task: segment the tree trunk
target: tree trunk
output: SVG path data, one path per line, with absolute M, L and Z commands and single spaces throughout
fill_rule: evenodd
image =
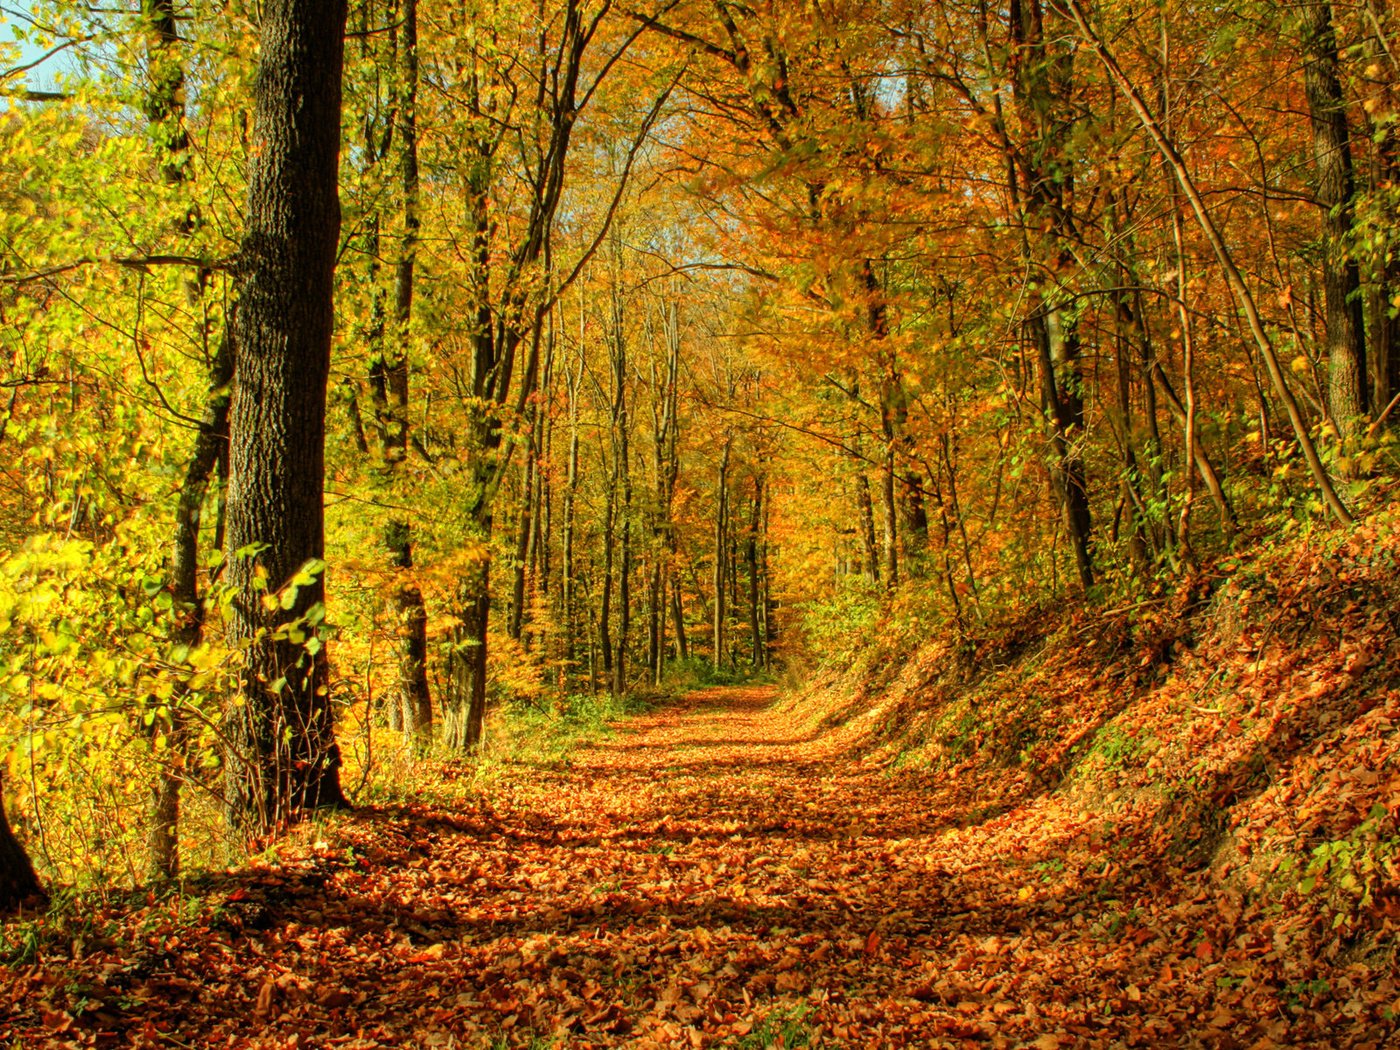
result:
M 210 366 L 208 394 L 178 499 L 171 555 L 171 603 L 177 621 L 170 638 L 173 646 L 188 654 L 203 638 L 204 612 L 198 585 L 199 537 L 209 481 L 226 452 L 228 435 L 229 387 L 233 377 L 234 357 L 230 332 L 225 331 Z M 152 83 L 147 96 L 147 115 L 166 150 L 161 175 L 169 185 L 184 184 L 190 177 L 184 98 L 185 78 L 173 0 L 144 0 L 143 13 L 149 33 L 147 51 Z M 181 687 L 165 709 L 169 716 L 152 724 L 153 742 L 163 735 L 167 745 L 156 757 L 161 769 L 152 792 L 149 843 L 148 874 L 153 881 L 168 881 L 179 873 L 178 834 L 181 790 L 184 780 L 186 733 L 181 705 L 188 691 Z M 201 336 L 208 338 L 207 304 L 203 303 L 205 273 L 191 287 L 203 310 Z M 181 226 L 186 231 L 194 225 L 194 212 L 189 212 Z
M 417 112 L 418 65 L 417 0 L 403 0 L 401 62 L 402 95 L 398 109 L 399 174 L 403 199 L 403 229 L 396 268 L 394 301 L 395 351 L 386 368 L 385 379 L 392 415 L 383 454 L 388 467 L 406 457 L 409 443 L 409 346 L 415 288 L 417 248 L 420 224 Z M 428 617 L 421 589 L 406 575 L 413 565 L 412 525 L 403 519 L 392 521 L 385 535 L 389 554 L 402 576 L 395 587 L 394 602 L 398 633 L 398 698 L 405 734 L 421 748 L 430 743 L 432 727 L 432 705 L 426 670 Z
M 875 586 L 880 580 L 880 563 L 876 535 L 873 507 L 868 476 L 862 469 L 857 474 L 855 479 L 859 526 L 863 563 L 863 571 L 870 583 Z
M 728 520 L 728 473 L 732 439 L 726 436 L 720 463 L 716 491 L 713 582 L 714 593 L 712 639 L 713 649 L 712 664 L 715 671 L 722 670 L 724 655 L 726 604 L 726 571 Z
M 1028 319 L 1041 386 L 1041 400 L 1053 453 L 1051 476 L 1073 552 L 1081 588 L 1088 589 L 1095 580 L 1092 526 L 1085 465 L 1081 448 L 1084 431 L 1083 377 L 1077 319 L 1057 301 L 1053 274 L 1062 271 L 1072 259 L 1073 221 L 1064 201 L 1073 181 L 1072 162 L 1064 153 L 1075 129 L 1062 93 L 1071 86 L 1072 51 L 1053 52 L 1046 39 L 1041 0 L 1011 0 L 1009 15 L 1013 49 L 1011 57 L 1013 91 L 1024 140 L 1016 157 L 1022 183 L 1018 186 L 1013 175 L 1011 187 L 1013 203 L 1022 210 L 1022 249 L 1027 267 L 1037 271 L 1035 309 Z M 1043 231 L 1044 244 L 1032 243 L 1032 231 Z
M 229 332 L 224 334 L 211 369 L 209 394 L 179 495 L 171 562 L 171 583 L 172 606 L 179 619 L 170 640 L 187 652 L 199 645 L 203 637 L 204 611 L 198 585 L 199 537 L 209 482 L 228 446 L 229 388 L 234 372 L 234 353 Z M 152 796 L 152 814 L 149 832 L 149 875 L 155 882 L 176 878 L 179 870 L 178 832 L 181 788 L 184 781 L 186 729 L 179 705 L 186 693 L 182 688 L 168 709 L 170 713 L 164 728 L 168 744 Z
M 681 584 L 679 578 L 673 578 L 671 582 L 671 607 L 673 624 L 675 632 L 677 657 L 683 661 L 688 660 L 690 656 L 689 643 L 684 619 L 683 600 Z
M 393 565 L 401 576 L 394 589 L 394 607 L 397 643 L 397 682 L 391 703 L 399 712 L 397 721 L 407 738 L 421 749 L 431 741 L 432 712 L 427 670 L 426 609 L 421 591 L 408 574 L 413 568 L 411 539 L 408 524 L 394 521 L 386 528 L 385 547 L 393 553 Z
M 760 538 L 764 505 L 764 486 L 762 476 L 756 476 L 752 510 L 745 547 L 745 556 L 749 580 L 749 622 L 751 638 L 751 663 L 757 670 L 767 667 L 766 639 L 763 632 L 760 602 L 761 591 L 760 564 Z
M 1348 247 L 1353 225 L 1354 179 L 1348 123 L 1338 68 L 1337 44 L 1330 2 L 1308 2 L 1302 11 L 1305 87 L 1312 127 L 1318 203 L 1324 210 L 1325 240 L 1323 262 L 1328 353 L 1328 400 L 1330 416 L 1342 436 L 1364 430 L 1364 418 L 1369 412 L 1369 388 L 1359 266 Z
M 603 529 L 604 558 L 602 588 L 598 609 L 598 632 L 602 671 L 611 689 L 613 658 L 611 624 L 616 542 L 616 475 L 610 470 Z
M 580 348 L 579 369 L 568 374 L 569 420 L 569 447 L 563 508 L 562 567 L 560 606 L 563 622 L 562 658 L 561 677 L 566 685 L 570 672 L 578 662 L 577 647 L 577 576 L 575 548 L 575 511 L 579 481 L 579 455 L 580 451 L 578 399 L 582 378 L 582 349 Z M 582 309 L 580 319 L 582 328 Z
M 623 696 L 626 690 L 627 649 L 630 631 L 632 558 L 631 539 L 631 513 L 632 493 L 630 469 L 630 419 L 626 394 L 627 362 L 625 343 L 618 316 L 617 323 L 614 369 L 616 389 L 614 411 L 616 461 L 614 475 L 620 488 L 618 514 L 620 521 L 618 581 L 618 609 L 616 647 L 611 690 L 615 696 Z
M 239 254 L 239 301 L 234 331 L 238 351 L 237 384 L 232 403 L 227 541 L 231 637 L 242 657 L 236 697 L 227 714 L 226 798 L 234 825 L 259 833 L 312 807 L 343 804 L 323 636 L 324 511 L 323 506 L 325 402 L 333 326 L 333 281 L 340 223 L 337 183 L 345 0 L 270 0 L 264 8 L 245 237 Z
M 521 485 L 521 498 L 512 571 L 511 601 L 507 623 L 507 635 L 518 642 L 522 638 L 527 588 L 528 558 L 535 513 L 535 454 L 533 439 L 527 448 Z M 532 436 L 536 428 L 532 422 L 531 430 Z
M 3 773 L 0 771 L 0 913 L 12 911 L 19 905 L 29 900 L 42 901 L 45 896 L 29 857 L 9 825 L 3 802 Z
M 881 484 L 883 534 L 882 550 L 884 561 L 883 575 L 886 588 L 893 591 L 898 582 L 898 516 L 895 481 L 895 452 L 893 443 L 889 443 L 886 448 L 885 460 L 882 468 Z
M 464 581 L 459 602 L 459 624 L 454 630 L 450 666 L 451 685 L 448 701 L 444 706 L 444 743 L 451 751 L 473 752 L 482 742 L 487 700 L 486 690 L 488 649 L 486 642 L 490 610 L 490 562 L 484 555 L 477 567 Z M 489 536 L 489 522 L 483 533 Z

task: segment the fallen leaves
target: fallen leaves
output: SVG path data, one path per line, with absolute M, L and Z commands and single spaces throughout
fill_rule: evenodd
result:
M 14 975 L 0 1036 L 27 1045 L 433 1046 L 706 1047 L 846 1046 L 1151 1047 L 1197 1041 L 1219 1046 L 1381 1045 L 1400 1006 L 1393 976 L 1361 960 L 1327 956 L 1311 926 L 1318 911 L 1284 907 L 1229 872 L 1244 871 L 1275 893 L 1286 866 L 1262 871 L 1247 856 L 1266 827 L 1276 840 L 1303 843 L 1396 815 L 1399 699 L 1387 696 L 1329 737 L 1300 738 L 1297 763 L 1255 792 L 1255 771 L 1237 756 L 1271 734 L 1306 732 L 1284 707 L 1256 694 L 1281 675 L 1306 674 L 1294 702 L 1342 704 L 1348 689 L 1318 667 L 1231 643 L 1249 670 L 1222 718 L 1182 703 L 1202 687 L 1183 669 L 1141 701 L 1131 734 L 1071 734 L 1100 758 L 1069 789 L 1053 790 L 974 754 L 937 783 L 854 760 L 860 729 L 811 734 L 764 689 L 711 690 L 637 718 L 624 734 L 574 752 L 568 769 L 511 768 L 487 796 L 465 794 L 453 810 L 419 805 L 357 815 L 330 827 L 307 853 L 225 879 L 193 923 L 152 905 L 129 912 L 122 939 Z M 1152 785 L 1187 768 L 1204 779 L 1193 835 L 1229 836 L 1237 855 L 1215 864 L 1186 864 L 1195 842 L 1155 821 L 1163 801 Z M 1373 912 L 1393 930 L 1400 921 L 1400 897 L 1378 886 Z M 1349 673 L 1379 673 L 1349 650 Z

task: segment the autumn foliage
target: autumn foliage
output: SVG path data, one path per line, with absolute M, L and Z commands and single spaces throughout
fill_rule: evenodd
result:
M 1384 2 L 840 1 L 388 0 L 93 4 L 42 0 L 6 10 L 0 73 L 0 897 L 12 1040 L 79 1044 L 616 1045 L 1382 1045 L 1396 1024 L 1396 489 L 1400 378 L 1399 22 Z

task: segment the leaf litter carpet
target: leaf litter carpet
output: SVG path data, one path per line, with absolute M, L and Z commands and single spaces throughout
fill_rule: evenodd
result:
M 1268 937 L 1201 938 L 1219 924 L 1213 900 L 1164 901 L 1150 886 L 1115 886 L 1112 862 L 1097 880 L 1074 876 L 1076 864 L 1012 858 L 1003 815 L 1000 833 L 961 818 L 977 804 L 951 785 L 929 788 L 859 762 L 842 732 L 808 735 L 773 705 L 769 688 L 703 690 L 625 723 L 614 737 L 579 749 L 562 768 L 513 767 L 489 790 L 447 810 L 429 804 L 359 812 L 300 853 L 228 876 L 197 923 L 179 915 L 181 903 L 156 903 L 127 919 L 126 935 L 13 969 L 0 996 L 0 1038 L 19 1046 L 260 1047 L 806 1047 L 1383 1046 L 1375 1023 L 1308 1002 L 1310 992 L 1271 984 Z M 1049 834 L 1021 819 L 1018 836 Z

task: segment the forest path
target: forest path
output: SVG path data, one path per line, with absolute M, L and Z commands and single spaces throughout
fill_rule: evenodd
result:
M 20 976 L 10 1021 L 0 1033 L 25 1045 L 212 1047 L 964 1046 L 1168 1045 L 1182 1029 L 1147 1015 L 1155 966 L 1131 935 L 1106 938 L 1091 933 L 1093 899 L 1029 901 L 1038 858 L 995 855 L 980 828 L 958 829 L 951 793 L 895 778 L 842 752 L 842 734 L 802 734 L 763 687 L 701 690 L 621 725 L 613 737 L 579 748 L 559 769 L 513 765 L 464 802 L 365 811 L 328 826 L 323 842 L 217 883 L 217 916 L 181 921 L 179 903 L 152 906 L 141 946 L 93 943 L 60 969 L 36 967 Z M 1206 1009 L 1207 1003 L 1157 1002 L 1158 1012 Z
M 385 896 L 433 901 L 414 935 L 415 943 L 444 944 L 441 960 L 424 960 L 415 981 L 438 987 L 455 1018 L 513 1046 L 557 1038 L 559 1045 L 803 1045 L 804 1037 L 838 1045 L 930 1044 L 924 1005 L 910 996 L 929 976 L 910 966 L 910 940 L 955 932 L 967 920 L 940 897 L 943 879 L 910 858 L 932 853 L 940 822 L 927 811 L 928 796 L 842 756 L 835 741 L 795 731 L 790 716 L 774 710 L 772 688 L 719 688 L 699 691 L 624 723 L 616 736 L 573 751 L 568 767 L 508 779 L 491 797 L 490 831 L 470 825 L 434 830 L 421 862 L 390 878 L 398 885 Z M 425 1020 L 417 1035 L 458 1029 L 451 1019 Z M 973 1033 L 959 1020 L 947 1035 Z M 403 1009 L 384 1004 L 387 1024 Z

